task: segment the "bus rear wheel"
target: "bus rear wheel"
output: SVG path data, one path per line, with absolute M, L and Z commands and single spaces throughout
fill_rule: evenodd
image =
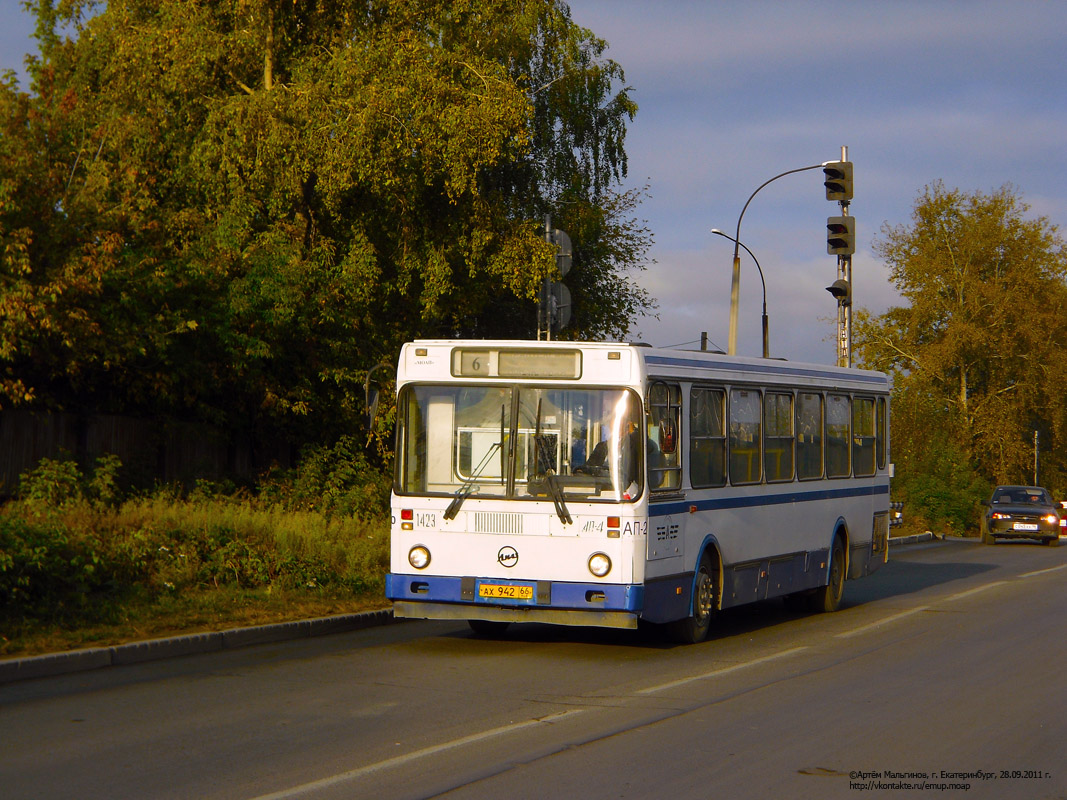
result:
M 817 589 L 811 597 L 811 606 L 814 611 L 830 613 L 838 610 L 843 596 L 846 566 L 843 546 L 840 538 L 835 538 L 831 551 L 828 580 L 828 584 Z
M 709 560 L 705 558 L 701 562 L 695 579 L 692 612 L 691 616 L 668 624 L 668 629 L 673 639 L 684 643 L 695 644 L 704 640 L 708 633 L 712 617 L 714 613 L 717 593 L 716 586 L 716 579 Z

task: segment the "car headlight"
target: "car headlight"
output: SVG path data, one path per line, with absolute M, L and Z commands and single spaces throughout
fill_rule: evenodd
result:
M 591 573 L 597 577 L 604 577 L 611 571 L 611 560 L 606 554 L 597 552 L 590 556 L 588 563 L 588 567 Z
M 993 512 L 991 515 L 991 519 L 996 520 L 1006 519 L 1010 519 L 1011 515 L 1007 513 L 997 512 Z
M 419 545 L 414 547 L 409 551 L 408 558 L 410 565 L 416 569 L 422 570 L 428 566 L 431 560 L 430 552 L 425 546 Z
M 1054 514 L 1050 514 L 1043 517 L 1044 521 L 1051 525 L 1055 526 L 1059 526 L 1059 518 Z

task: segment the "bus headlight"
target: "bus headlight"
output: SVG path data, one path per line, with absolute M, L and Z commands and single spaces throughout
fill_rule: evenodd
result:
M 588 563 L 588 567 L 591 573 L 597 577 L 604 577 L 611 571 L 611 560 L 606 554 L 597 552 L 590 556 Z
M 409 551 L 408 560 L 413 568 L 421 570 L 426 568 L 429 564 L 431 559 L 429 550 L 425 546 L 419 545 L 414 547 Z

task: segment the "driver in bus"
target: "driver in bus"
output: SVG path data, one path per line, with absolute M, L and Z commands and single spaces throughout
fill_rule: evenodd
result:
M 631 421 L 628 425 L 624 439 L 623 458 L 623 474 L 626 478 L 623 483 L 629 485 L 637 482 L 637 466 L 640 462 L 641 452 L 641 435 L 637 424 Z M 609 453 L 609 443 L 606 439 L 596 445 L 586 462 L 575 469 L 575 473 L 597 474 L 606 470 Z M 659 465 L 659 449 L 652 439 L 646 437 L 649 467 L 654 467 Z

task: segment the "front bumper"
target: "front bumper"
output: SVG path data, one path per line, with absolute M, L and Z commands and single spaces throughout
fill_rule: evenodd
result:
M 990 535 L 998 539 L 1052 540 L 1059 539 L 1061 527 L 1045 524 L 1039 525 L 1038 530 L 1027 531 L 1014 529 L 1011 522 L 999 524 L 995 523 L 988 525 Z
M 388 573 L 386 577 L 386 597 L 394 602 L 394 615 L 398 617 L 433 619 L 480 619 L 510 622 L 538 622 L 572 625 L 635 628 L 644 601 L 644 587 L 637 585 L 508 580 L 470 576 L 448 577 Z M 485 598 L 480 590 L 483 585 L 529 588 L 529 599 L 514 599 L 503 597 Z

